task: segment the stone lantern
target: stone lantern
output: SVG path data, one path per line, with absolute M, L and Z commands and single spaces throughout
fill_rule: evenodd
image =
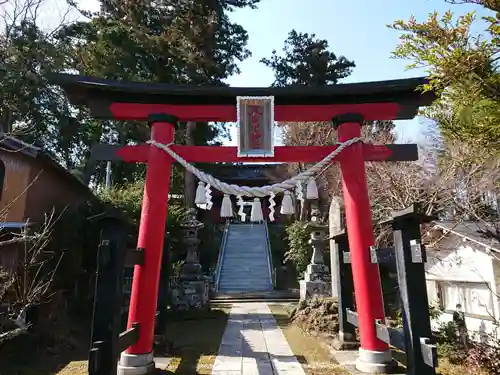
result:
M 329 242 L 328 237 L 329 225 L 322 220 L 320 211 L 315 208 L 311 214 L 311 220 L 306 226 L 310 234 L 309 244 L 312 246 L 313 252 L 311 260 L 308 266 L 303 280 L 300 281 L 300 299 L 303 300 L 317 295 L 322 297 L 331 296 L 331 277 L 328 266 L 324 264 L 323 252 L 326 248 Z
M 209 283 L 208 278 L 204 276 L 198 255 L 198 247 L 200 243 L 198 236 L 198 231 L 204 227 L 204 224 L 196 219 L 196 209 L 190 209 L 187 214 L 185 220 L 180 224 L 182 236 L 181 243 L 186 246 L 187 253 L 185 262 L 181 267 L 179 279 L 179 284 L 176 289 L 172 291 L 172 304 L 179 310 L 187 310 L 193 308 L 200 308 L 205 307 L 209 299 Z
M 204 224 L 196 219 L 196 209 L 189 209 L 186 216 L 185 220 L 180 224 L 182 236 L 181 243 L 186 246 L 187 253 L 185 262 L 181 268 L 180 275 L 180 280 L 199 280 L 204 279 L 202 268 L 199 262 L 198 251 L 198 247 L 200 243 L 200 239 L 198 237 L 198 231 L 204 227 Z

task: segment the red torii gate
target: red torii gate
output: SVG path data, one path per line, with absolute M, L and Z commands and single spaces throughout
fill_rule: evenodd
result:
M 74 75 L 55 74 L 51 81 L 63 87 L 72 103 L 87 106 L 93 117 L 101 119 L 134 120 L 148 121 L 151 126 L 151 140 L 167 145 L 173 142 L 176 123 L 187 121 L 208 121 L 235 122 L 237 118 L 236 97 L 274 97 L 274 120 L 281 122 L 332 121 L 338 132 L 339 143 L 360 136 L 363 120 L 383 120 L 412 119 L 416 114 L 419 106 L 428 105 L 434 100 L 434 93 L 422 94 L 415 89 L 427 81 L 423 78 L 318 87 L 259 88 L 203 87 L 183 85 L 153 84 L 104 80 Z M 135 266 L 127 327 L 140 326 L 139 339 L 121 356 L 119 372 L 123 374 L 144 374 L 154 368 L 152 349 L 159 278 L 166 219 L 172 157 L 157 147 L 146 144 L 126 147 L 103 145 L 96 147 L 94 157 L 98 160 L 118 160 L 148 164 L 146 176 L 138 243 L 138 248 L 144 249 L 143 263 Z M 357 143 L 345 149 L 336 159 L 341 165 L 345 209 L 360 333 L 361 348 L 358 368 L 371 370 L 388 364 L 391 360 L 388 345 L 377 339 L 374 321 L 385 318 L 378 265 L 371 263 L 369 249 L 374 243 L 364 161 L 411 161 L 419 159 L 416 145 L 376 145 Z M 238 147 L 192 146 L 171 145 L 171 149 L 188 162 L 318 162 L 339 146 L 275 147 L 273 157 L 238 157 Z

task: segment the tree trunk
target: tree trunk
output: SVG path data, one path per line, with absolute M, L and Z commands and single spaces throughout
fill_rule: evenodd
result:
M 190 172 L 184 169 L 184 203 L 185 207 L 190 208 L 195 208 L 196 184 L 196 177 Z M 191 121 L 186 123 L 186 145 L 191 146 L 195 146 L 194 137 L 194 131 L 196 127 L 196 122 Z

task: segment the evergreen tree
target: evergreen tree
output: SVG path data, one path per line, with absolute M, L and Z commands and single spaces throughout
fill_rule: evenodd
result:
M 229 20 L 228 13 L 235 7 L 254 6 L 259 2 L 255 0 L 241 1 L 180 1 L 166 0 L 147 2 L 127 2 L 111 0 L 103 0 L 99 11 L 95 13 L 82 12 L 91 20 L 87 22 L 76 22 L 63 29 L 60 34 L 61 38 L 69 38 L 74 47 L 71 62 L 72 67 L 81 74 L 113 79 L 153 82 L 223 85 L 226 78 L 239 72 L 237 63 L 251 55 L 246 47 L 248 36 L 243 28 Z M 107 121 L 96 127 L 96 138 L 113 143 L 143 142 L 149 137 L 146 125 L 128 122 Z M 229 135 L 224 124 L 190 123 L 176 134 L 176 142 L 203 145 Z M 143 170 L 143 166 L 121 165 L 114 169 L 113 177 L 114 183 L 125 183 Z M 182 183 L 176 183 L 175 186 L 181 187 Z
M 325 85 L 336 84 L 340 79 L 345 78 L 351 74 L 352 70 L 355 66 L 354 62 L 349 60 L 343 56 L 337 57 L 336 54 L 328 50 L 328 44 L 327 40 L 318 39 L 315 34 L 302 33 L 292 30 L 285 41 L 283 51 L 285 56 L 280 56 L 274 50 L 271 57 L 262 59 L 261 62 L 273 69 L 275 76 L 274 86 L 305 85 Z

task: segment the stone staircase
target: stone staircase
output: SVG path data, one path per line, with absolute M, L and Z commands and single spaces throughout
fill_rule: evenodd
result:
M 272 291 L 273 287 L 272 277 L 269 270 L 270 265 L 266 224 L 230 224 L 228 229 L 224 252 L 221 262 L 220 274 L 217 293 L 259 292 Z

